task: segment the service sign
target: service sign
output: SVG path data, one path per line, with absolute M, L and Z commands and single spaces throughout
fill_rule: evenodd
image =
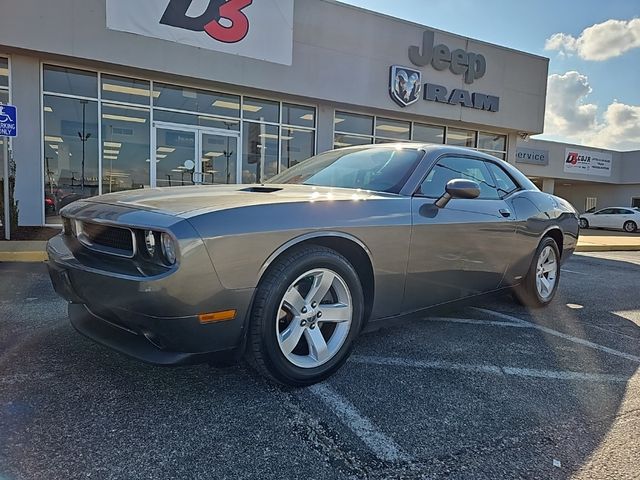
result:
M 516 163 L 524 163 L 529 164 L 546 166 L 549 162 L 549 151 L 522 147 L 517 147 L 516 152 Z
M 287 65 L 292 65 L 293 39 L 293 18 L 294 0 L 107 0 L 107 28 L 197 47 Z
M 608 153 L 572 148 L 567 148 L 565 153 L 564 168 L 564 173 L 569 173 L 609 177 L 611 176 L 612 160 L 612 155 Z

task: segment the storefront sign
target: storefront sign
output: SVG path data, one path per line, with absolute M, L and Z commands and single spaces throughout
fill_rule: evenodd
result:
M 521 163 L 545 166 L 549 164 L 549 150 L 542 150 L 520 147 L 516 148 L 516 163 Z
M 288 65 L 292 65 L 293 37 L 293 0 L 107 0 L 107 28 L 160 39 L 211 50 Z
M 565 153 L 564 172 L 607 177 L 611 177 L 612 159 L 612 155 L 608 153 L 571 148 L 567 148 Z

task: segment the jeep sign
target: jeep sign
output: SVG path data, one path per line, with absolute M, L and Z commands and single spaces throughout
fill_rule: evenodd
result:
M 471 84 L 476 80 L 485 76 L 487 66 L 485 57 L 481 54 L 471 53 L 461 49 L 457 49 L 452 51 L 446 45 L 442 44 L 434 45 L 434 32 L 428 30 L 423 33 L 422 53 L 419 46 L 411 46 L 409 49 L 409 59 L 415 65 L 421 67 L 431 64 L 433 68 L 440 71 L 448 68 L 454 75 L 464 75 L 464 80 L 466 84 Z

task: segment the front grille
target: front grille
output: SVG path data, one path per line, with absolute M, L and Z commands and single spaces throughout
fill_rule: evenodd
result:
M 133 256 L 134 250 L 133 235 L 129 229 L 90 223 L 82 222 L 81 233 L 79 232 L 79 239 L 88 246 L 96 249 L 105 251 L 105 253 L 111 253 L 129 256 Z

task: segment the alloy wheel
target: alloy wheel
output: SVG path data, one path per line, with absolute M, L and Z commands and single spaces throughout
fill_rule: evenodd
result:
M 548 245 L 543 249 L 538 258 L 536 272 L 536 286 L 539 296 L 544 300 L 549 299 L 553 293 L 557 279 L 558 269 L 558 263 L 555 251 L 552 247 Z

